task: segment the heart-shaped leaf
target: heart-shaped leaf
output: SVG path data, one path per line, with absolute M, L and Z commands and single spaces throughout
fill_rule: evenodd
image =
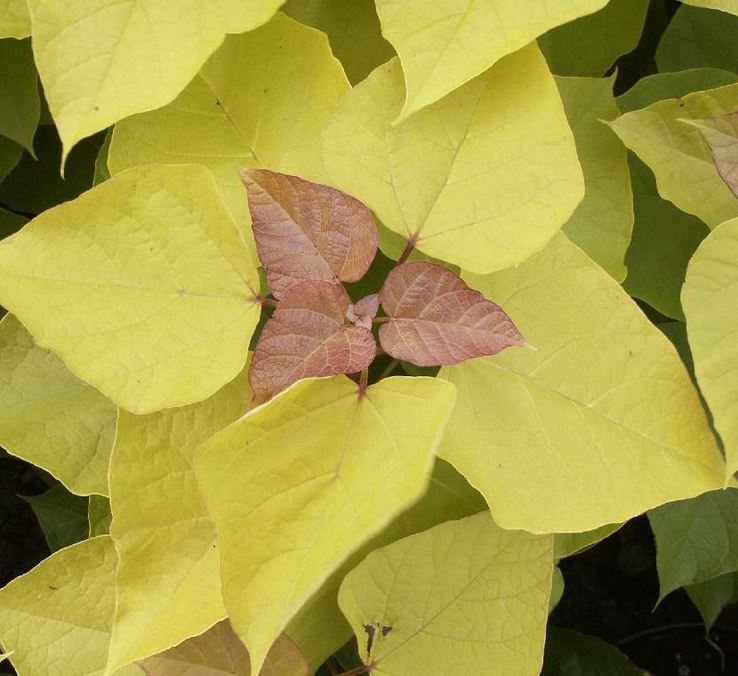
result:
M 699 129 L 709 148 L 718 173 L 736 197 L 738 197 L 738 111 L 729 114 L 706 119 L 684 120 Z
M 456 273 L 439 265 L 421 261 L 403 263 L 390 273 L 379 295 L 382 306 L 389 316 L 389 320 L 380 327 L 379 338 L 383 349 L 393 357 L 421 366 L 449 365 L 459 363 L 472 358 L 493 355 L 510 346 L 526 344 L 512 321 L 500 307 L 469 287 Z
M 357 281 L 366 273 L 376 253 L 377 243 L 377 227 L 368 208 L 354 198 L 333 188 L 288 175 L 261 169 L 243 169 L 240 174 L 247 189 L 253 230 L 259 256 L 268 273 L 270 289 L 278 299 L 292 286 L 302 280 L 321 280 L 335 283 L 339 281 Z
M 360 372 L 371 363 L 376 353 L 376 343 L 370 331 L 361 326 L 352 326 L 344 323 L 351 301 L 342 286 L 326 281 L 307 281 L 295 284 L 285 293 L 274 314 L 266 323 L 253 357 L 249 378 L 254 394 L 254 403 L 261 403 L 300 379 Z

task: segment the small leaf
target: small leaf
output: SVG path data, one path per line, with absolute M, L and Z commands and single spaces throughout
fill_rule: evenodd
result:
M 690 599 L 698 609 L 703 619 L 706 629 L 709 631 L 726 605 L 738 602 L 738 573 L 733 572 L 695 584 L 686 586 L 685 589 Z
M 363 327 L 371 331 L 373 320 L 377 314 L 379 306 L 379 294 L 371 294 L 361 299 L 355 304 L 351 304 L 348 309 L 346 314 L 346 318 L 357 326 Z
M 288 175 L 261 169 L 242 169 L 240 175 L 247 188 L 253 231 L 259 256 L 269 275 L 269 286 L 274 296 L 279 298 L 293 285 L 301 280 L 346 281 L 357 281 L 366 273 L 376 253 L 377 245 L 377 228 L 370 211 L 358 200 L 335 189 Z
M 738 197 L 738 111 L 729 114 L 706 119 L 684 120 L 688 123 L 698 128 L 708 145 L 718 173 L 736 197 Z
M 548 606 L 548 613 L 551 614 L 561 600 L 565 590 L 565 582 L 559 566 L 554 566 L 551 582 L 551 591 Z
M 89 499 L 87 514 L 89 533 L 89 537 L 94 537 L 109 534 L 112 517 L 109 498 L 97 495 L 91 495 Z
M 87 516 L 88 504 L 88 499 L 73 494 L 66 490 L 62 485 L 58 484 L 41 495 L 33 496 L 24 496 L 23 499 L 30 504 L 38 520 L 50 549 L 53 552 L 87 538 L 89 533 L 89 529 Z
M 379 335 L 381 346 L 393 357 L 421 366 L 452 365 L 477 357 L 493 355 L 510 346 L 525 344 L 521 335 L 509 317 L 500 307 L 469 287 L 457 274 L 439 265 L 419 261 L 405 263 L 395 268 L 388 277 L 379 295 L 382 306 L 390 318 L 389 322 L 382 324 Z
M 0 43 L 0 133 L 26 148 L 33 154 L 33 141 L 40 114 L 40 106 L 38 90 L 38 78 L 34 64 L 30 40 L 2 39 Z
M 254 354 L 249 378 L 254 394 L 255 402 L 261 403 L 295 382 L 303 378 L 355 373 L 367 368 L 376 355 L 376 343 L 371 331 L 361 326 L 345 325 L 345 320 L 351 301 L 342 286 L 324 281 L 303 281 L 289 289 L 266 324 Z
M 614 647 L 597 637 L 585 635 L 570 630 L 551 627 L 548 631 L 542 676 L 648 676 L 632 665 L 626 656 Z

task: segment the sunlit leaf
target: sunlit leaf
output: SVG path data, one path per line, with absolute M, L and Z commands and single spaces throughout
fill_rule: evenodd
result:
M 36 345 L 29 334 L 14 316 L 6 315 L 0 322 L 0 444 L 11 453 L 41 467 L 59 479 L 72 492 L 82 495 L 93 493 L 108 495 L 107 471 L 115 432 L 116 406 L 97 391 L 73 375 L 56 355 Z
M 693 499 L 675 502 L 649 512 L 649 518 L 656 541 L 657 566 L 660 585 L 660 600 L 672 591 L 686 585 L 705 581 L 738 569 L 738 490 L 730 488 L 723 490 L 710 492 Z
M 0 133 L 33 152 L 33 139 L 39 119 L 40 107 L 38 89 L 38 79 L 32 55 L 30 40 L 0 39 Z
M 352 0 L 348 3 L 344 0 L 289 0 L 282 9 L 286 14 L 307 25 L 315 27 L 328 35 L 333 52 L 341 62 L 351 83 L 355 84 L 362 80 L 376 67 L 395 56 L 394 48 L 382 37 L 379 21 L 373 0 Z
M 550 627 L 547 634 L 544 664 L 541 676 L 647 676 L 646 673 L 636 668 L 623 653 L 600 638 L 557 627 Z
M 395 112 L 395 117 L 406 118 L 423 107 L 432 104 L 486 70 L 503 57 L 520 49 L 550 29 L 602 8 L 608 0 L 546 0 L 530 3 L 523 7 L 515 0 L 488 0 L 482 3 L 471 0 L 455 0 L 451 2 L 428 2 L 424 0 L 375 0 L 383 35 L 395 48 L 401 60 L 407 86 L 402 109 Z
M 472 358 L 496 354 L 508 347 L 524 345 L 525 341 L 504 310 L 467 285 L 457 274 L 439 265 L 422 262 L 406 262 L 392 270 L 379 294 L 380 303 L 390 319 L 381 325 L 379 335 L 381 345 L 392 357 L 423 366 L 456 364 Z
M 234 628 L 250 650 L 253 670 L 259 670 L 269 647 L 296 612 L 349 555 L 421 495 L 428 480 L 435 451 L 455 398 L 455 389 L 436 379 L 412 378 L 389 378 L 369 387 L 361 397 L 355 383 L 341 376 L 328 379 L 301 381 L 211 439 L 196 453 L 195 468 L 211 515 L 215 522 L 220 551 L 224 602 Z
M 326 179 L 321 154 L 322 132 L 339 99 L 348 91 L 349 86 L 340 64 L 332 55 L 325 35 L 278 14 L 266 26 L 240 36 L 230 36 L 180 95 L 170 104 L 152 112 L 134 116 L 118 123 L 114 130 L 108 163 L 112 174 L 143 163 L 153 162 L 202 164 L 212 171 L 228 205 L 239 223 L 249 224 L 248 206 L 237 168 L 245 166 L 261 166 L 318 181 Z
M 265 325 L 255 351 L 248 379 L 254 392 L 255 403 L 261 403 L 300 379 L 314 377 L 356 373 L 368 368 L 376 354 L 376 342 L 369 328 L 347 324 L 346 314 L 350 306 L 350 299 L 341 285 L 323 281 L 303 281 L 290 288 L 283 297 L 274 313 Z
M 54 350 L 73 371 L 129 411 L 143 413 L 204 399 L 237 374 L 245 364 L 248 342 L 259 318 L 258 277 L 247 248 L 208 171 L 201 167 L 152 165 L 129 171 L 101 184 L 73 201 L 41 214 L 17 234 L 0 242 L 0 302 L 19 317 L 40 345 Z
M 334 184 L 366 203 L 388 229 L 414 242 L 420 251 L 480 274 L 515 265 L 542 248 L 568 219 L 583 196 L 583 180 L 572 135 L 567 122 L 556 85 L 537 46 L 532 45 L 509 56 L 481 76 L 399 125 L 393 125 L 404 91 L 402 72 L 396 59 L 381 67 L 343 99 L 325 134 L 324 162 Z
M 175 646 L 185 639 L 201 633 L 225 616 L 221 595 L 214 527 L 203 504 L 192 466 L 194 448 L 246 412 L 251 395 L 245 372 L 204 402 L 140 417 L 121 411 L 110 470 L 111 502 L 114 517 L 111 531 L 120 560 L 117 578 L 117 604 L 110 648 L 110 666 L 119 666 Z
M 705 627 L 709 632 L 726 605 L 738 602 L 738 573 L 733 572 L 699 583 L 686 586 L 685 590 L 699 611 L 705 623 Z
M 564 231 L 571 240 L 579 246 L 618 281 L 622 281 L 626 274 L 624 259 L 631 237 L 633 222 L 633 198 L 627 161 L 627 151 L 614 133 L 602 121 L 615 119 L 619 113 L 612 94 L 613 80 L 602 78 L 567 78 L 557 77 L 556 81 L 574 137 L 585 180 L 585 197 L 564 227 Z
M 538 42 L 553 72 L 559 75 L 598 77 L 604 75 L 619 57 L 632 51 L 638 44 L 644 24 L 649 3 L 648 0 L 610 0 L 606 6 L 594 13 L 554 28 L 540 37 Z
M 735 414 L 738 409 L 738 354 L 735 348 L 735 335 L 738 330 L 738 219 L 734 219 L 719 226 L 702 242 L 689 264 L 686 281 L 682 291 L 682 303 L 687 321 L 687 333 L 694 361 L 696 377 L 703 395 L 709 405 L 715 426 L 724 444 L 726 459 L 726 476 L 731 476 L 738 468 L 738 419 Z
M 730 114 L 704 119 L 689 120 L 690 124 L 698 128 L 708 145 L 718 173 L 732 192 L 738 199 L 738 110 Z
M 34 55 L 51 112 L 63 142 L 65 156 L 78 141 L 132 114 L 159 108 L 175 98 L 224 39 L 225 34 L 251 30 L 269 20 L 284 0 L 223 0 L 206 8 L 199 0 L 181 0 L 174 11 L 168 0 L 70 0 L 62 4 L 52 0 L 28 0 L 32 18 Z
M 91 495 L 89 499 L 87 514 L 89 533 L 89 537 L 95 537 L 99 535 L 104 535 L 109 534 L 112 516 L 109 499 L 98 495 Z
M 268 274 L 269 287 L 273 295 L 279 298 L 293 285 L 302 280 L 346 281 L 351 282 L 361 279 L 371 264 L 377 249 L 377 227 L 369 210 L 356 199 L 333 188 L 303 180 L 297 177 L 260 169 L 243 169 L 240 175 L 247 189 L 253 232 L 259 257 Z
M 62 485 L 56 485 L 44 493 L 36 496 L 24 496 L 23 499 L 30 504 L 38 520 L 47 542 L 52 553 L 62 548 L 88 538 L 89 532 L 87 516 L 88 499 L 71 494 Z
M 607 537 L 621 528 L 622 524 L 608 524 L 592 530 L 579 533 L 556 533 L 554 541 L 554 558 L 559 559 L 574 555 L 586 549 Z
M 21 38 L 25 38 L 31 34 L 31 21 L 26 0 L 0 0 L 0 37 Z
M 498 524 L 506 528 L 520 528 L 533 532 L 579 532 L 626 520 L 663 502 L 689 497 L 724 485 L 724 466 L 698 396 L 675 349 L 609 276 L 561 234 L 543 251 L 516 268 L 484 277 L 465 275 L 468 284 L 500 302 L 536 351 L 511 349 L 495 356 L 441 369 L 441 376 L 457 384 L 459 397 L 438 455 L 452 463 L 484 495 Z
M 709 151 L 698 129 L 684 122 L 734 112 L 738 107 L 738 83 L 655 103 L 644 109 L 626 113 L 609 124 L 627 146 L 637 154 L 654 172 L 660 195 L 688 213 L 695 215 L 711 227 L 738 215 L 738 201 L 718 174 Z
M 339 604 L 355 632 L 361 657 L 373 674 L 401 674 L 409 676 L 432 674 L 488 674 L 525 675 L 537 673 L 542 660 L 552 569 L 552 538 L 499 529 L 487 511 L 461 520 L 448 522 L 373 552 L 346 577 L 339 592 Z

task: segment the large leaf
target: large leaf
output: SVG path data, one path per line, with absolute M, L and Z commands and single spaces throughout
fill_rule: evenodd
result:
M 107 165 L 113 174 L 146 162 L 199 163 L 212 170 L 228 204 L 239 223 L 249 223 L 247 200 L 238 173 L 238 167 L 258 165 L 317 181 L 325 179 L 321 155 L 322 131 L 337 102 L 350 88 L 340 64 L 332 55 L 325 36 L 278 13 L 268 25 L 244 35 L 229 37 L 177 99 L 161 109 L 126 119 L 115 126 Z
M 448 522 L 373 552 L 346 577 L 339 592 L 339 604 L 355 632 L 361 657 L 373 674 L 420 676 L 428 674 L 498 674 L 527 676 L 538 673 L 542 660 L 552 569 L 552 538 L 499 529 L 487 511 L 461 520 Z
M 420 496 L 427 483 L 435 451 L 455 398 L 455 390 L 438 380 L 422 378 L 389 378 L 369 387 L 362 395 L 354 382 L 341 376 L 328 379 L 301 381 L 211 439 L 196 453 L 195 466 L 210 513 L 215 522 L 221 557 L 224 602 L 234 628 L 250 650 L 254 672 L 259 670 L 269 647 L 306 600 L 350 554 Z
M 685 4 L 703 8 L 711 9 L 731 13 L 738 16 L 738 0 L 684 0 Z
M 379 335 L 380 342 L 385 351 L 395 358 L 421 366 L 456 364 L 472 358 L 496 354 L 507 347 L 524 345 L 525 341 L 503 309 L 466 284 L 456 273 L 438 265 L 421 261 L 400 264 L 388 276 L 379 294 L 381 304 L 389 319 L 381 325 Z
M 703 67 L 721 68 L 730 71 L 738 71 L 738 45 L 735 38 L 738 27 L 738 18 L 722 13 L 696 7 L 680 6 L 660 40 L 656 54 L 656 61 L 660 71 L 677 71 L 690 68 Z
M 381 67 L 343 99 L 326 132 L 324 155 L 325 165 L 334 183 L 368 205 L 387 228 L 414 242 L 420 251 L 482 274 L 514 265 L 541 249 L 567 220 L 583 197 L 583 180 L 572 135 L 554 81 L 537 46 L 532 45 L 505 58 L 486 73 L 400 125 L 393 125 L 404 93 L 402 74 L 397 59 Z
M 55 553 L 26 574 L 14 580 L 0 591 L 0 641 L 5 649 L 13 652 L 10 660 L 18 673 L 31 676 L 102 676 L 105 669 L 114 603 L 114 581 L 116 558 L 112 541 L 107 535 L 81 542 Z M 116 676 L 141 676 L 141 670 L 135 666 L 116 672 Z
M 350 306 L 350 300 L 342 286 L 325 282 L 304 281 L 290 288 L 280 302 L 275 312 L 265 325 L 254 353 L 249 378 L 254 394 L 255 403 L 262 403 L 295 382 L 304 378 L 356 373 L 368 368 L 376 355 L 377 344 L 369 328 L 347 324 L 346 316 Z
M 626 520 L 663 502 L 689 497 L 724 485 L 724 464 L 687 371 L 667 338 L 646 318 L 615 281 L 561 234 L 542 252 L 515 269 L 483 277 L 466 275 L 469 284 L 503 305 L 527 340 L 539 351 L 508 350 L 499 355 L 442 369 L 440 375 L 458 385 L 459 397 L 439 454 L 450 462 L 484 495 L 497 522 L 503 527 L 539 532 L 579 532 Z
M 248 31 L 266 22 L 284 0 L 222 0 L 206 7 L 198 0 L 181 0 L 174 9 L 168 0 L 71 0 L 62 4 L 52 0 L 28 0 L 33 26 L 33 45 L 36 62 L 51 112 L 63 142 L 65 158 L 74 143 L 130 115 L 157 108 L 171 102 L 188 83 L 227 34 Z
M 355 84 L 362 80 L 376 67 L 393 57 L 395 52 L 391 45 L 382 37 L 380 26 L 373 0 L 352 0 L 348 3 L 344 0 L 288 0 L 283 9 L 288 15 L 305 24 L 315 27 L 328 35 L 333 52 L 340 60 L 351 83 Z
M 0 0 L 0 37 L 25 38 L 31 34 L 31 21 L 26 0 Z
M 729 114 L 703 119 L 692 120 L 688 122 L 698 128 L 709 147 L 716 168 L 719 174 L 734 195 L 738 198 L 738 111 Z
M 654 171 L 660 196 L 671 201 L 679 208 L 698 217 L 711 227 L 738 215 L 738 201 L 718 174 L 709 151 L 698 129 L 683 122 L 730 113 L 738 108 L 738 83 L 688 95 L 682 98 L 665 100 L 623 115 L 609 124 L 626 144 Z
M 564 227 L 564 231 L 571 240 L 579 246 L 617 280 L 622 281 L 626 275 L 624 259 L 631 237 L 633 222 L 633 199 L 627 161 L 627 151 L 617 137 L 601 121 L 615 119 L 619 113 L 612 92 L 613 80 L 602 78 L 559 78 L 556 81 L 575 140 L 585 180 L 585 197 Z
M 676 502 L 651 511 L 649 517 L 656 541 L 657 565 L 660 584 L 660 600 L 672 591 L 686 585 L 702 582 L 738 570 L 738 489 L 730 488 L 723 490 L 710 492 L 693 499 Z
M 247 189 L 253 232 L 259 257 L 268 274 L 269 286 L 273 295 L 279 298 L 293 285 L 302 280 L 322 280 L 333 283 L 358 281 L 365 275 L 377 251 L 377 227 L 369 210 L 356 199 L 333 188 L 288 175 L 261 169 L 243 169 L 240 174 Z
M 238 418 L 246 411 L 251 395 L 245 372 L 204 402 L 140 417 L 121 411 L 110 470 L 111 505 L 114 518 L 111 531 L 120 560 L 117 576 L 117 604 L 110 648 L 110 667 L 120 666 L 169 648 L 192 636 L 198 635 L 225 616 L 221 595 L 214 527 L 206 512 L 192 467 L 192 456 L 197 446 Z
M 62 548 L 88 538 L 89 530 L 87 515 L 88 499 L 71 494 L 62 485 L 56 485 L 44 493 L 36 496 L 27 496 L 22 498 L 30 504 L 38 520 L 50 549 L 52 553 Z
M 610 0 L 605 7 L 594 13 L 554 28 L 539 38 L 538 42 L 553 72 L 559 75 L 600 77 L 605 74 L 616 60 L 621 56 L 632 51 L 639 44 L 649 4 L 648 0 Z
M 38 79 L 32 55 L 30 40 L 1 39 L 0 44 L 0 133 L 33 152 L 33 141 L 40 114 L 40 106 L 38 90 Z
M 727 476 L 731 476 L 738 468 L 738 375 L 738 355 L 735 349 L 735 335 L 738 330 L 738 219 L 733 219 L 716 228 L 700 245 L 689 264 L 686 281 L 682 291 L 682 303 L 686 317 L 688 338 L 694 361 L 696 377 L 703 395 L 709 405 L 715 426 L 724 444 Z
M 65 484 L 68 489 L 80 495 L 95 493 L 108 495 L 107 471 L 115 432 L 116 406 L 97 391 L 73 375 L 56 355 L 36 345 L 29 334 L 14 316 L 6 315 L 0 322 L 0 444 L 11 453 L 45 469 Z
M 405 75 L 406 87 L 402 109 L 395 112 L 395 117 L 406 118 L 416 111 L 437 101 L 486 70 L 503 57 L 523 47 L 550 29 L 602 8 L 608 0 L 541 0 L 524 6 L 515 0 L 452 0 L 448 2 L 428 2 L 424 0 L 375 0 L 384 37 L 393 44 L 399 55 Z
M 242 369 L 246 359 L 248 341 L 259 319 L 258 278 L 250 253 L 207 170 L 201 167 L 152 165 L 133 170 L 100 184 L 77 199 L 43 213 L 15 235 L 0 242 L 0 302 L 19 317 L 40 345 L 54 350 L 74 372 L 123 407 L 139 414 L 205 399 Z
M 598 637 L 590 636 L 566 629 L 551 627 L 547 633 L 544 666 L 540 676 L 647 676 L 644 672 L 633 666 L 624 654 Z

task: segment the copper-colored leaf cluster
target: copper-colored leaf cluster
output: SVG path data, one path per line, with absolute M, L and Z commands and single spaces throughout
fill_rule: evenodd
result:
M 377 353 L 377 344 L 372 329 L 374 323 L 380 323 L 378 337 L 383 350 L 394 358 L 422 366 L 455 364 L 472 358 L 493 355 L 510 346 L 525 344 L 521 335 L 505 311 L 468 286 L 455 272 L 429 262 L 404 262 L 394 267 L 379 292 L 352 303 L 342 283 L 360 280 L 368 270 L 377 252 L 377 228 L 370 211 L 358 200 L 335 189 L 295 177 L 261 169 L 243 169 L 241 175 L 247 191 L 258 255 L 267 273 L 270 290 L 278 302 L 271 318 L 266 323 L 253 356 L 249 379 L 253 389 L 255 403 L 262 403 L 301 378 L 357 373 L 367 370 Z M 380 304 L 387 316 L 376 319 Z

